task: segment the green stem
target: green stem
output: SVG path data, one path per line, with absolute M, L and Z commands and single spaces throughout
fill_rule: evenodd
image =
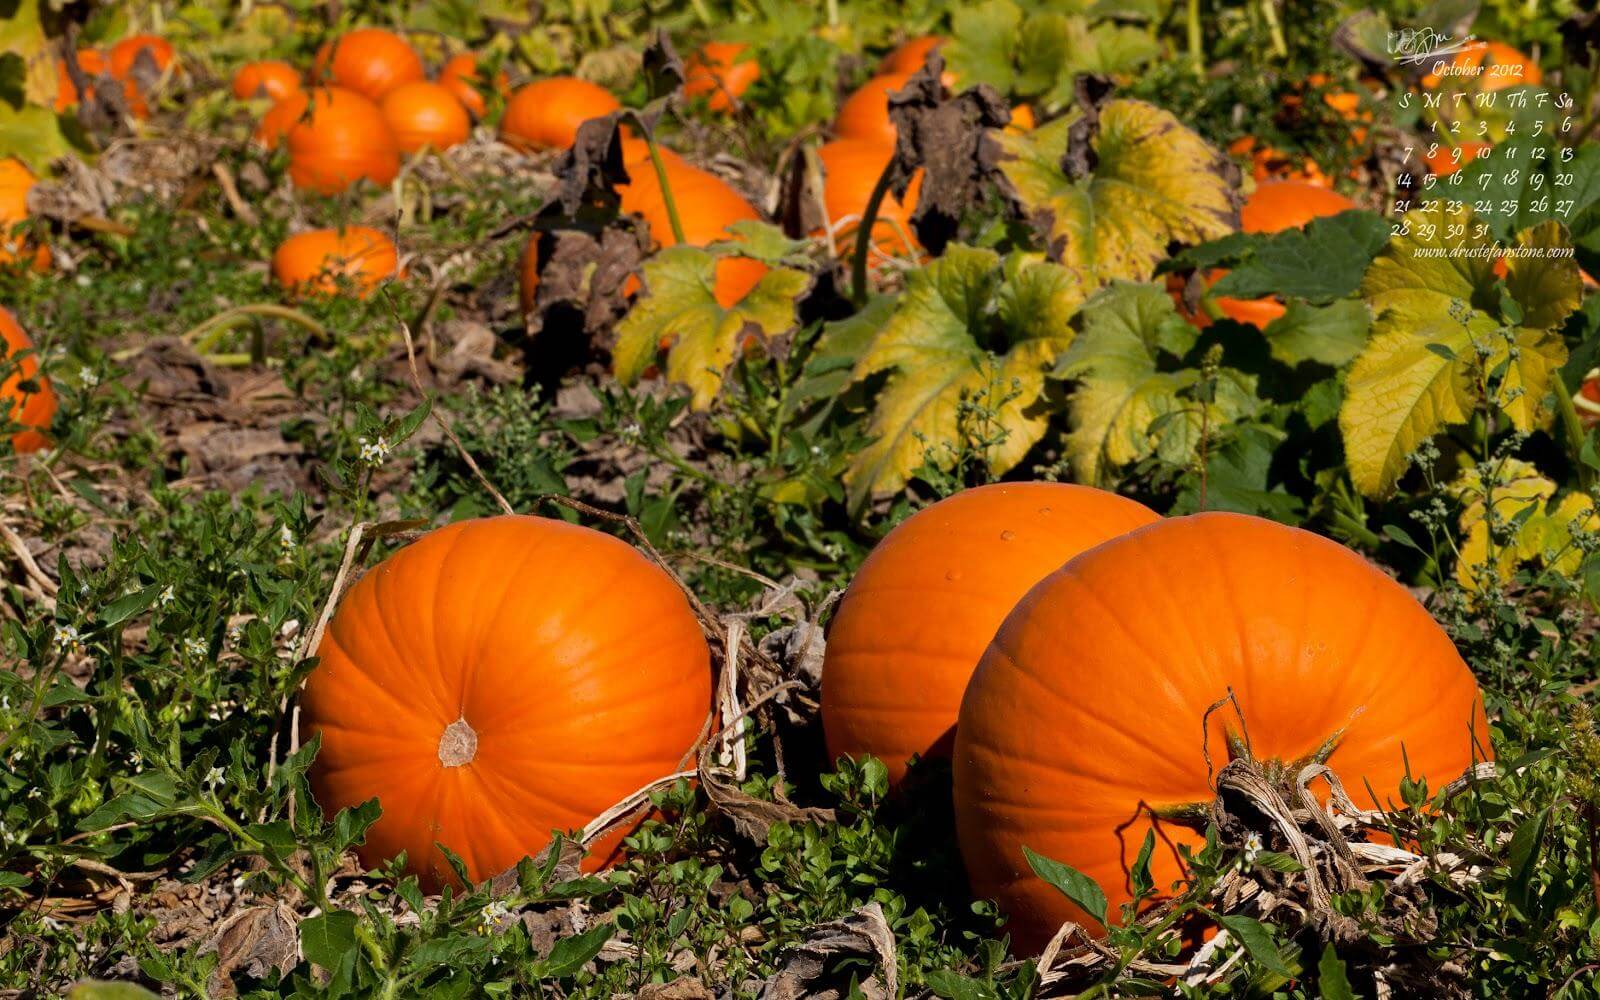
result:
M 642 120 L 636 112 L 629 110 L 625 116 L 637 126 L 644 137 L 653 167 L 662 195 L 675 243 L 681 245 L 686 243 L 684 233 L 664 162 L 660 155 L 652 129 L 646 128 Z
M 1267 25 L 1274 54 L 1281 59 L 1288 57 L 1288 50 L 1284 34 L 1276 10 L 1276 0 L 1262 0 L 1261 5 L 1262 12 Z
M 192 344 L 198 352 L 205 353 L 212 349 L 223 332 L 244 320 L 254 317 L 274 318 L 297 324 L 311 333 L 314 339 L 326 343 L 330 339 L 325 327 L 297 309 L 269 303 L 257 303 L 235 307 L 213 316 L 182 334 L 180 338 Z
M 872 241 L 872 236 L 882 202 L 888 191 L 893 163 L 892 159 L 886 164 L 871 193 L 857 226 L 855 243 L 852 255 L 852 299 L 858 307 L 865 305 L 867 300 L 867 261 Z
M 1558 375 L 1554 394 L 1557 400 L 1557 408 L 1565 438 L 1575 466 L 1581 488 L 1588 492 L 1594 485 L 1594 470 L 1584 461 L 1582 455 L 1587 436 L 1573 402 L 1571 394 Z
M 1192 70 L 1197 77 L 1203 76 L 1205 71 L 1203 40 L 1201 30 L 1200 0 L 1187 0 L 1187 41 Z

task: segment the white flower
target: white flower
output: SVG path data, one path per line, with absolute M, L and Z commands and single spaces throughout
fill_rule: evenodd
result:
M 205 787 L 214 789 L 223 783 L 225 775 L 224 769 L 220 766 L 211 767 L 204 780 Z
M 633 440 L 637 439 L 641 436 L 642 430 L 640 426 L 637 422 L 630 422 L 621 429 L 621 436 L 627 439 Z
M 483 926 L 487 929 L 497 929 L 505 922 L 509 915 L 509 911 L 504 902 L 497 900 L 492 900 L 481 909 L 481 919 Z
M 159 606 L 166 606 L 171 604 L 175 598 L 175 592 L 173 584 L 167 584 L 158 597 L 157 602 Z
M 384 437 L 378 436 L 375 440 L 370 442 L 364 437 L 358 438 L 358 443 L 360 447 L 360 458 L 363 463 L 375 467 L 382 465 L 390 453 L 391 446 Z
M 86 274 L 80 274 L 75 279 L 75 280 L 79 287 L 88 288 L 92 283 L 92 279 Z
M 64 652 L 72 652 L 78 650 L 81 646 L 81 636 L 76 627 L 70 624 L 56 626 L 54 630 L 53 643 L 58 650 Z
M 204 641 L 200 639 L 191 637 L 184 640 L 183 645 L 184 650 L 192 656 L 204 656 L 208 651 L 208 644 Z
M 293 533 L 287 524 L 281 524 L 279 534 L 279 544 L 286 554 L 297 548 L 297 543 Z
M 99 383 L 99 377 L 92 369 L 87 366 L 83 366 L 80 371 L 79 376 L 80 382 L 85 389 L 94 389 Z
M 1244 859 L 1247 864 L 1253 864 L 1263 849 L 1263 843 L 1258 833 L 1251 833 L 1246 839 L 1244 847 Z

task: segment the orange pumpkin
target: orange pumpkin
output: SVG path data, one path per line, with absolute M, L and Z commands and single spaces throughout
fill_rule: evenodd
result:
M 10 358 L 23 350 L 32 351 L 34 344 L 9 310 L 0 306 L 0 340 L 4 340 L 6 360 L 5 366 L 11 373 L 0 384 L 0 403 L 8 403 L 9 420 L 26 428 L 11 436 L 12 447 L 20 454 L 44 449 L 49 443 L 48 431 L 57 407 L 56 397 L 47 378 L 40 374 L 37 355 L 30 353 L 14 363 Z M 25 381 L 38 387 L 27 391 L 21 387 Z
M 1271 180 L 1295 180 L 1326 187 L 1331 186 L 1331 181 L 1311 157 L 1304 157 L 1298 160 L 1268 145 L 1259 144 L 1255 136 L 1240 136 L 1228 145 L 1228 153 L 1249 159 L 1252 179 L 1259 183 Z
M 698 246 L 733 238 L 727 227 L 736 221 L 760 219 L 754 207 L 719 177 L 674 157 L 665 161 L 670 188 L 687 244 Z M 660 185 L 648 158 L 629 164 L 630 182 L 618 188 L 623 212 L 641 216 L 649 223 L 652 240 L 660 247 L 670 247 L 676 243 Z M 742 299 L 765 275 L 768 267 L 758 261 L 744 258 L 726 258 L 717 262 L 714 296 L 725 309 Z
M 109 52 L 109 68 L 112 76 L 119 80 L 126 80 L 134 68 L 141 53 L 149 53 L 158 71 L 165 72 L 173 62 L 175 54 L 172 45 L 161 37 L 147 34 L 127 37 L 113 45 Z
M 1492 143 L 1476 140 L 1464 140 L 1455 150 L 1446 144 L 1439 144 L 1435 150 L 1425 155 L 1424 159 L 1429 171 L 1438 176 L 1449 176 L 1492 148 Z
M 396 275 L 398 268 L 398 254 L 394 243 L 386 234 L 365 226 L 349 226 L 342 229 L 318 229 L 300 233 L 285 240 L 274 253 L 271 267 L 275 280 L 294 295 L 310 292 L 330 294 L 340 291 L 339 278 L 348 279 L 354 286 L 355 295 L 365 298 L 381 282 Z
M 921 70 L 924 66 L 930 52 L 944 44 L 948 39 L 937 35 L 926 35 L 912 38 L 902 43 L 883 58 L 877 70 L 880 75 L 891 74 L 911 75 Z
M 393 32 L 376 28 L 364 28 L 351 31 L 320 48 L 314 60 L 313 78 L 327 81 L 377 101 L 398 85 L 424 79 L 425 73 L 421 59 L 409 43 Z
M 575 830 L 645 784 L 675 771 L 690 752 L 711 705 L 709 648 L 682 592 L 663 571 L 619 539 L 561 521 L 520 515 L 463 521 L 431 532 L 372 569 L 346 594 L 317 652 L 320 661 L 303 688 L 305 728 L 323 739 L 311 776 L 313 791 L 326 813 L 378 796 L 383 811 L 358 854 L 370 866 L 405 851 L 411 868 L 430 890 L 455 880 L 436 842 L 461 856 L 473 881 L 489 878 L 544 848 L 553 830 Z M 583 866 L 592 871 L 614 859 L 621 829 L 595 845 Z
M 819 146 L 818 153 L 824 172 L 824 206 L 842 253 L 848 255 L 862 216 L 878 179 L 892 155 L 892 148 L 877 142 L 841 139 Z M 874 246 L 883 253 L 893 256 L 917 256 L 921 251 L 909 224 L 920 189 L 921 171 L 914 176 L 903 201 L 886 193 L 880 204 L 873 230 Z M 841 226 L 840 220 L 852 220 Z
M 69 72 L 65 59 L 57 59 L 57 93 L 53 107 L 58 113 L 65 112 L 79 103 L 80 96 Z M 79 68 L 86 77 L 91 80 L 107 72 L 107 60 L 102 52 L 92 49 L 80 49 L 74 54 Z M 92 98 L 94 91 L 91 86 L 87 94 Z
M 399 171 L 399 152 L 393 135 L 379 107 L 360 94 L 336 86 L 305 91 L 279 103 L 262 123 L 257 136 L 270 143 L 272 130 L 282 127 L 290 155 L 289 175 L 296 187 L 333 195 L 365 177 L 380 185 L 388 184 Z
M 240 100 L 245 100 L 265 97 L 275 101 L 281 101 L 302 90 L 300 75 L 296 69 L 288 63 L 276 59 L 247 63 L 237 71 L 232 79 L 231 87 L 233 95 Z
M 468 51 L 451 57 L 440 69 L 437 79 L 438 83 L 450 90 L 474 118 L 482 118 L 486 111 L 486 102 L 481 88 L 487 83 L 478 71 L 476 56 Z M 495 75 L 494 84 L 496 92 L 505 94 L 509 86 L 509 77 L 503 71 Z
M 726 112 L 732 110 L 751 84 L 760 77 L 759 64 L 752 58 L 741 58 L 749 48 L 743 43 L 709 42 L 699 48 L 687 61 L 683 93 L 688 98 L 705 97 L 713 111 Z
M 1325 187 L 1305 181 L 1284 180 L 1259 183 L 1241 208 L 1241 230 L 1248 233 L 1273 233 L 1292 228 L 1299 228 L 1316 218 L 1335 215 L 1358 207 L 1354 202 Z M 1275 298 L 1245 300 L 1216 296 L 1210 300 L 1227 316 L 1239 322 L 1263 328 L 1286 313 L 1286 307 Z M 1211 325 L 1211 319 L 1203 309 L 1190 318 L 1201 328 Z M 1215 284 L 1227 271 L 1219 269 L 1206 274 L 1206 285 Z
M 888 94 L 904 87 L 910 75 L 906 73 L 891 73 L 873 77 L 842 103 L 834 124 L 834 133 L 840 139 L 856 139 L 892 145 L 896 140 L 896 130 L 888 114 Z
M 1363 808 L 1396 806 L 1405 770 L 1437 789 L 1488 753 L 1489 734 L 1476 682 L 1448 637 L 1404 587 L 1338 543 L 1300 529 L 1238 514 L 1206 513 L 1160 521 L 1088 550 L 1037 584 L 1011 611 L 981 658 L 963 700 L 955 738 L 954 796 L 959 844 L 975 894 L 998 900 L 1021 947 L 1036 950 L 1068 919 L 1099 931 L 1100 925 L 1030 871 L 1022 847 L 1072 866 L 1096 881 L 1109 899 L 1111 920 L 1130 897 L 1129 874 L 1147 830 L 1157 830 L 1150 871 L 1159 892 L 1183 876 L 1175 845 L 1200 846 L 1204 836 L 1185 825 L 1150 815 L 1210 804 L 1214 796 L 1207 749 L 1217 769 L 1227 763 L 1231 740 L 1247 738 L 1254 759 L 1294 764 L 1331 747 L 1325 761 Z M 1238 701 L 1210 714 L 1207 710 L 1231 691 Z
M 1036 127 L 1036 115 L 1030 105 L 1024 103 L 1015 105 L 1011 109 L 1011 120 L 1006 127 L 1005 131 L 1012 134 L 1020 134 L 1030 131 Z
M 30 217 L 27 202 L 29 193 L 36 183 L 36 178 L 23 162 L 14 158 L 0 159 L 0 267 L 7 267 L 20 261 L 29 263 L 34 271 L 42 272 L 48 269 L 53 258 L 50 249 L 45 245 L 34 246 L 22 228 Z
M 411 154 L 426 147 L 436 150 L 445 150 L 466 140 L 470 132 L 471 124 L 467 111 L 451 91 L 440 84 L 426 81 L 418 81 L 401 85 L 389 91 L 382 99 L 380 108 L 400 150 Z
M 1542 83 L 1542 70 L 1519 50 L 1500 42 L 1475 41 L 1465 45 L 1447 64 L 1441 59 L 1435 62 L 1431 70 L 1422 80 L 1423 86 L 1432 89 L 1449 80 L 1461 80 L 1473 91 L 1490 92 L 1521 85 L 1538 85 Z
M 1043 482 L 996 484 L 962 491 L 911 516 L 878 543 L 851 582 L 829 629 L 822 685 L 822 721 L 829 756 L 873 754 L 886 763 L 892 784 L 902 780 L 909 756 L 949 758 L 962 695 L 985 646 L 1012 607 L 1036 583 L 1084 550 L 1158 519 L 1156 514 L 1138 503 L 1091 487 Z
M 516 91 L 507 103 L 500 125 L 500 138 L 509 145 L 524 151 L 569 148 L 574 141 L 579 127 L 586 121 L 620 110 L 621 104 L 611 93 L 595 84 L 573 77 L 552 77 L 525 85 Z

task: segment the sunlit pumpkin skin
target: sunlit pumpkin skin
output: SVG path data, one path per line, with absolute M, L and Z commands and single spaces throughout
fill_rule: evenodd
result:
M 119 80 L 128 80 L 142 52 L 148 52 L 159 71 L 166 72 L 173 62 L 175 55 L 172 45 L 161 37 L 152 35 L 134 35 L 123 39 L 113 45 L 108 54 L 108 64 L 112 76 Z
M 822 684 L 822 716 L 828 757 L 875 755 L 888 767 L 891 783 L 901 782 L 913 753 L 925 758 L 949 758 L 962 695 L 987 643 L 1016 602 L 1040 580 L 1083 551 L 1158 519 L 1156 514 L 1135 501 L 1089 487 L 1045 482 L 996 484 L 962 491 L 911 516 L 877 544 L 850 584 L 829 628 Z
M 668 180 L 687 245 L 698 246 L 733 238 L 727 227 L 736 222 L 761 218 L 755 208 L 719 177 L 675 158 L 666 161 Z M 657 246 L 668 247 L 676 244 L 662 191 L 654 170 L 647 158 L 629 164 L 630 183 L 619 187 L 622 212 L 642 216 L 649 224 L 651 237 Z M 716 263 L 714 297 L 725 308 L 739 302 L 768 271 L 766 265 L 752 259 L 729 257 Z M 630 282 L 627 291 L 638 286 Z
M 569 148 L 575 140 L 578 128 L 586 121 L 620 110 L 621 104 L 610 92 L 595 84 L 573 77 L 552 77 L 527 84 L 517 90 L 508 101 L 500 125 L 500 140 L 522 151 Z
M 843 102 L 835 119 L 834 132 L 839 139 L 855 139 L 891 145 L 895 142 L 897 133 L 888 113 L 888 94 L 903 89 L 911 74 L 891 73 L 873 77 Z
M 80 96 L 72 78 L 65 59 L 57 59 L 57 93 L 53 107 L 58 113 L 65 112 L 74 107 L 80 102 Z M 80 49 L 74 54 L 79 68 L 86 77 L 91 80 L 107 72 L 107 61 L 104 53 L 94 49 Z M 91 86 L 87 91 L 91 99 L 95 91 Z
M 1600 423 L 1600 369 L 1592 369 L 1586 374 L 1578 392 L 1573 395 L 1572 399 L 1581 423 L 1586 428 L 1591 428 Z
M 313 77 L 356 92 L 376 102 L 391 90 L 403 84 L 425 79 L 425 71 L 420 57 L 407 41 L 393 32 L 376 28 L 363 28 L 349 32 L 320 48 L 314 60 Z
M 1359 207 L 1347 198 L 1323 186 L 1303 181 L 1285 180 L 1259 183 L 1241 209 L 1241 230 L 1248 233 L 1273 233 L 1292 228 L 1299 228 L 1316 218 L 1335 215 Z M 1210 300 L 1230 319 L 1263 328 L 1286 313 L 1286 307 L 1276 299 L 1243 300 L 1225 297 L 1215 297 Z M 1208 286 L 1221 279 L 1227 271 L 1219 269 L 1205 275 Z M 1210 324 L 1210 317 L 1202 310 L 1192 318 L 1202 328 Z
M 708 42 L 702 46 L 687 60 L 683 94 L 689 98 L 706 98 L 711 109 L 720 112 L 731 111 L 736 105 L 738 100 L 760 76 L 759 64 L 752 58 L 742 58 L 749 46 L 740 43 Z
M 399 154 L 393 134 L 378 106 L 360 94 L 336 86 L 307 91 L 280 103 L 292 121 L 284 135 L 290 154 L 289 174 L 295 186 L 325 194 L 337 194 L 363 178 L 380 185 L 389 183 L 399 170 Z M 292 114 L 297 105 L 301 113 Z M 268 127 L 264 119 L 262 131 Z
M 1239 514 L 1206 513 L 1160 521 L 1089 550 L 1046 578 L 1019 601 L 986 649 L 963 699 L 955 741 L 954 798 L 960 847 L 975 895 L 1000 901 L 1013 937 L 1025 951 L 1039 949 L 1066 919 L 1100 931 L 1099 925 L 1031 872 L 1021 847 L 1073 866 L 1101 885 L 1114 919 L 1131 895 L 1127 877 L 1155 811 L 1212 802 L 1206 752 L 1217 769 L 1229 761 L 1229 736 L 1247 733 L 1255 760 L 1294 763 L 1336 741 L 1326 761 L 1363 808 L 1398 806 L 1405 767 L 1437 789 L 1488 754 L 1489 735 L 1476 682 L 1447 636 L 1406 589 L 1350 550 L 1310 532 Z M 1154 885 L 1162 892 L 1182 876 L 1174 844 L 1200 845 L 1203 835 L 1177 822 L 1160 821 L 1151 866 Z M 1244 718 L 1242 727 L 1231 704 L 1205 716 L 1231 689 Z
M 36 183 L 36 178 L 23 162 L 14 158 L 0 159 L 0 267 L 9 267 L 25 261 L 38 273 L 48 269 L 52 260 L 51 250 L 45 245 L 35 246 L 22 227 L 30 219 L 27 201 L 29 193 Z
M 9 310 L 0 306 L 0 337 L 5 343 L 5 368 L 12 372 L 0 384 L 0 404 L 7 407 L 10 421 L 26 428 L 10 436 L 12 446 L 18 454 L 37 451 L 49 445 L 48 430 L 57 408 L 57 401 L 48 379 L 40 375 L 37 357 L 33 352 L 13 363 L 10 357 L 24 350 L 32 350 L 34 344 Z M 37 391 L 22 391 L 23 382 L 36 383 Z
M 1542 83 L 1542 72 L 1536 63 L 1519 50 L 1503 43 L 1491 41 L 1477 41 L 1466 44 L 1446 65 L 1440 59 L 1422 81 L 1423 87 L 1436 88 L 1448 81 L 1460 81 L 1470 90 L 1489 92 L 1521 85 L 1538 85 Z
M 235 74 L 231 82 L 232 95 L 241 100 L 267 98 L 273 101 L 281 101 L 303 89 L 299 72 L 288 63 L 277 60 L 265 60 L 245 64 Z
M 454 881 L 436 840 L 460 855 L 473 881 L 491 877 L 546 846 L 552 830 L 575 830 L 647 783 L 677 770 L 699 735 L 711 703 L 709 648 L 682 592 L 663 571 L 620 540 L 561 520 L 505 516 L 461 522 L 433 531 L 369 571 L 344 597 L 316 654 L 321 658 L 302 691 L 303 727 L 323 739 L 311 776 L 313 791 L 325 813 L 378 797 L 384 810 L 358 854 L 370 866 L 403 852 L 428 889 Z M 613 860 L 621 830 L 597 843 L 583 866 L 592 871 Z
M 340 277 L 347 279 L 358 297 L 366 297 L 378 284 L 398 273 L 398 254 L 393 241 L 384 233 L 365 226 L 348 226 L 342 229 L 316 229 L 296 234 L 283 242 L 273 256 L 272 269 L 275 280 L 293 294 L 319 293 L 330 294 L 340 290 Z
M 885 56 L 878 66 L 878 74 L 913 74 L 922 69 L 926 62 L 928 54 L 945 43 L 948 39 L 937 35 L 926 35 L 912 38 L 904 42 Z
M 1017 104 L 1010 109 L 1011 119 L 1004 131 L 1013 134 L 1021 134 L 1033 130 L 1036 126 L 1036 119 L 1035 112 L 1029 104 Z
M 478 68 L 476 56 L 468 51 L 453 56 L 444 63 L 437 76 L 437 82 L 451 91 L 474 118 L 482 118 L 487 109 L 483 89 L 486 83 Z M 509 78 L 504 71 L 495 74 L 494 83 L 496 93 L 505 94 L 509 88 Z
M 1492 143 L 1476 140 L 1465 140 L 1455 149 L 1442 143 L 1430 154 L 1425 155 L 1424 160 L 1430 172 L 1441 177 L 1453 174 L 1492 148 Z
M 386 93 L 379 106 L 401 152 L 414 153 L 426 147 L 438 151 L 448 149 L 466 140 L 471 130 L 471 123 L 467 110 L 450 90 L 436 82 L 418 81 L 398 86 Z
M 877 181 L 892 155 L 892 148 L 877 142 L 841 139 L 819 146 L 818 153 L 824 173 L 823 199 L 829 222 L 835 227 L 835 238 L 842 254 L 850 253 L 859 224 Z M 922 174 L 917 171 L 903 201 L 888 193 L 882 198 L 873 228 L 874 246 L 883 253 L 892 256 L 918 256 L 921 251 L 910 225 L 910 217 L 916 205 Z M 847 218 L 851 222 L 840 225 Z

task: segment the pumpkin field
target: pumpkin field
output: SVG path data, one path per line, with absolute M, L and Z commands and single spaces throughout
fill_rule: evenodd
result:
M 656 999 L 1600 998 L 1600 174 L 1600 12 L 1566 0 L 4 0 L 0 24 L 0 999 L 638 997 Z

